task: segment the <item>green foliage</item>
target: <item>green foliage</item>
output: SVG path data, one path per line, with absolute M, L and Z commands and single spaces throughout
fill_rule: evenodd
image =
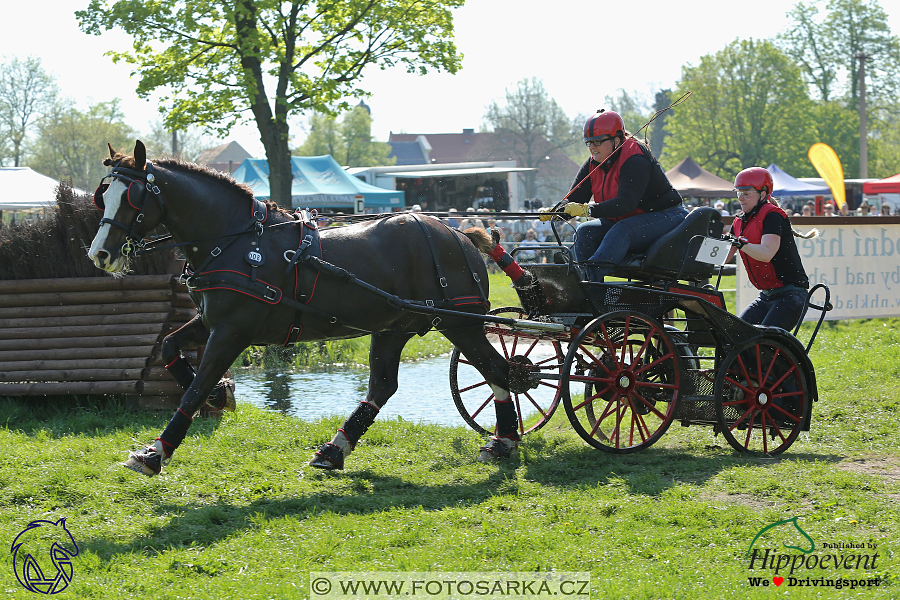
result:
M 688 91 L 694 92 L 691 97 L 669 115 L 667 126 L 669 133 L 663 158 L 664 168 L 670 168 L 686 156 L 691 156 L 699 165 L 728 180 L 742 169 L 753 165 L 765 167 L 774 162 L 792 174 L 808 170 L 807 149 L 816 141 L 812 105 L 797 66 L 770 41 L 751 40 L 736 40 L 715 54 L 703 56 L 698 66 L 686 66 L 671 98 L 676 98 Z
M 157 91 L 163 92 L 160 107 L 167 129 L 181 129 L 196 123 L 223 134 L 251 114 L 256 123 L 268 158 L 274 200 L 289 207 L 290 185 L 289 116 L 302 112 L 328 113 L 348 108 L 347 97 L 363 97 L 366 92 L 357 85 L 366 67 L 404 65 L 410 73 L 426 73 L 430 68 L 455 73 L 462 65 L 453 40 L 452 8 L 462 5 L 462 0 L 292 0 L 239 0 L 233 3 L 211 0 L 113 0 L 92 0 L 86 9 L 75 12 L 82 30 L 95 35 L 118 28 L 133 38 L 133 48 L 109 52 L 114 61 L 131 64 L 138 79 L 137 93 L 144 98 Z
M 828 0 L 824 15 L 818 10 L 822 2 L 799 3 L 788 13 L 792 21 L 790 27 L 781 37 L 783 48 L 801 64 L 804 75 L 823 101 L 845 96 L 849 107 L 857 108 L 859 96 L 859 55 L 866 55 L 867 96 L 891 98 L 897 95 L 900 72 L 900 37 L 891 33 L 886 13 L 877 0 Z
M 118 149 L 125 149 L 133 146 L 135 133 L 123 120 L 118 99 L 108 102 L 103 102 L 92 105 L 85 111 L 72 107 L 70 102 L 60 102 L 40 123 L 38 136 L 28 163 L 33 169 L 58 180 L 71 180 L 74 187 L 84 190 L 92 190 L 101 177 L 106 174 L 106 169 L 97 158 L 106 148 L 108 142 Z
M 329 154 L 342 165 L 351 167 L 384 166 L 395 164 L 396 158 L 388 158 L 391 151 L 390 144 L 373 141 L 371 131 L 372 117 L 364 106 L 356 106 L 351 111 L 344 113 L 342 120 L 339 124 L 334 116 L 316 113 L 311 116 L 309 122 L 309 133 L 303 143 L 292 154 L 300 156 L 315 156 Z

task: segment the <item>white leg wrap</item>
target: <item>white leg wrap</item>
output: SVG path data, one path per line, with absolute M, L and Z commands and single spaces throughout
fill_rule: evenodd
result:
M 339 447 L 346 458 L 352 452 L 352 447 L 344 432 L 339 430 L 335 435 L 331 442 L 333 444 Z
M 511 395 L 509 391 L 494 385 L 495 384 L 489 384 L 493 392 L 494 392 L 495 400 L 500 401 L 504 401 L 509 399 Z

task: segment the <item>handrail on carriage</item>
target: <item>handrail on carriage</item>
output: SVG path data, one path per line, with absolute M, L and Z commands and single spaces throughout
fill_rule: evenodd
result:
M 801 316 L 793 332 L 795 338 L 798 333 L 808 309 L 811 308 L 821 311 L 819 318 L 811 337 L 804 351 L 808 354 L 818 333 L 826 313 L 834 308 L 830 301 L 830 290 L 827 285 L 820 283 L 811 288 L 808 293 Z M 813 304 L 811 301 L 813 294 L 820 288 L 825 289 L 825 302 L 821 305 Z

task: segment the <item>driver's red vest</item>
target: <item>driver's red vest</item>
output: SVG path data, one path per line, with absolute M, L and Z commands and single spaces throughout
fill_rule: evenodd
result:
M 608 172 L 604 171 L 602 167 L 595 168 L 590 172 L 591 186 L 594 202 L 598 203 L 617 197 L 618 191 L 621 167 L 627 159 L 634 155 L 644 153 L 639 144 L 632 139 L 628 139 L 624 142 Z M 608 220 L 617 221 L 645 212 L 639 208 L 624 215 L 612 218 Z
M 766 201 L 753 217 L 747 225 L 739 216 L 734 219 L 732 230 L 735 237 L 744 237 L 749 243 L 760 244 L 763 233 L 763 225 L 767 214 L 774 211 L 787 218 L 785 211 Z M 742 252 L 740 252 L 749 279 L 756 288 L 762 290 L 776 289 L 785 286 L 778 278 L 773 263 L 759 261 Z

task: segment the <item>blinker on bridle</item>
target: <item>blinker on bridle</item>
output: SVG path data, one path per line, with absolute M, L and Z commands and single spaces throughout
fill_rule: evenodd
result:
M 139 211 L 135 219 L 130 226 L 109 218 L 102 218 L 99 225 L 108 224 L 125 232 L 126 240 L 119 252 L 126 257 L 143 249 L 146 243 L 143 238 L 136 235 L 136 228 L 143 220 L 146 201 L 146 192 L 151 192 L 156 196 L 161 212 L 164 212 L 165 206 L 160 188 L 156 185 L 152 164 L 148 161 L 146 165 L 146 172 L 118 166 L 123 159 L 114 165 L 111 172 L 102 178 L 94 194 L 94 202 L 96 207 L 101 210 L 106 210 L 103 196 L 110 184 L 105 181 L 110 178 L 114 178 L 123 182 L 127 188 L 123 195 L 130 206 Z M 135 202 L 132 201 L 132 188 L 135 184 L 140 192 L 135 194 Z

